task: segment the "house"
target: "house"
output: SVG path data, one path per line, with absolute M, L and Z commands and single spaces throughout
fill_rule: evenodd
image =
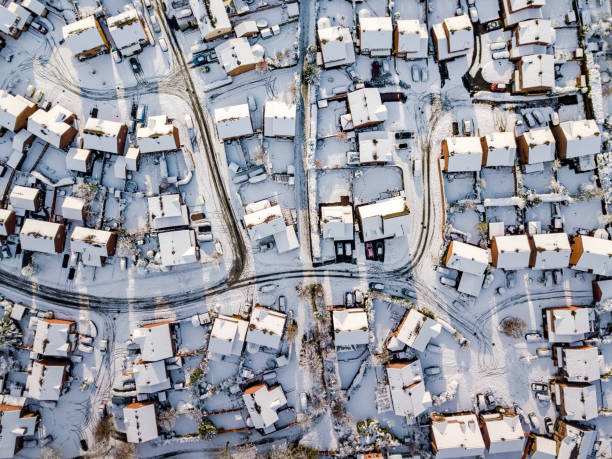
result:
M 485 447 L 490 454 L 508 454 L 512 453 L 517 456 L 523 452 L 526 440 L 519 416 L 511 410 L 503 409 L 498 412 L 490 413 L 483 413 L 479 415 Z
M 21 0 L 21 6 L 22 6 L 31 12 L 35 15 L 43 17 L 47 16 L 48 11 L 45 5 L 41 1 L 37 0 Z
M 138 128 L 136 134 L 137 143 L 141 153 L 145 154 L 180 150 L 180 141 L 178 129 L 165 115 L 154 116 L 148 117 L 146 126 Z
M 79 172 L 86 173 L 90 170 L 93 160 L 93 156 L 91 151 L 86 149 L 80 148 L 70 148 L 66 156 L 66 168 L 73 171 Z
M 113 231 L 98 230 L 81 226 L 76 226 L 70 238 L 71 244 L 71 252 L 80 254 L 80 258 L 84 265 L 100 267 L 102 266 L 106 258 L 114 255 L 117 242 L 117 233 Z
M 525 21 L 531 19 L 541 19 L 542 15 L 541 8 L 546 4 L 546 0 L 501 0 L 502 8 L 502 14 L 505 27 L 510 27 L 522 21 Z
M 476 246 L 457 241 L 451 241 L 447 251 L 445 265 L 450 268 L 476 275 L 480 275 L 484 273 L 488 265 L 488 254 L 486 250 Z
M 521 56 L 514 74 L 513 92 L 518 93 L 543 92 L 552 89 L 555 85 L 554 60 L 554 56 L 546 54 L 532 54 L 525 56 Z
M 10 203 L 13 208 L 21 210 L 36 212 L 40 210 L 42 202 L 42 194 L 40 189 L 21 186 L 16 184 L 11 191 L 9 198 Z
M 355 129 L 374 125 L 382 123 L 387 119 L 388 112 L 386 107 L 382 102 L 378 88 L 363 88 L 358 90 L 348 93 L 347 98 L 349 110 L 352 120 L 352 124 Z
M 55 105 L 48 112 L 40 108 L 28 118 L 27 130 L 31 133 L 45 142 L 49 143 L 52 147 L 63 149 L 70 145 L 78 131 L 72 125 L 76 115 L 60 105 Z
M 350 31 L 348 28 L 340 26 L 332 26 L 328 17 L 322 17 L 317 20 L 318 42 L 324 67 L 327 69 L 353 64 L 355 60 L 354 46 Z
M 533 434 L 528 434 L 524 452 L 523 453 L 522 459 L 557 459 L 557 449 L 555 441 L 547 437 Z
M 127 134 L 127 125 L 122 123 L 104 120 L 97 118 L 89 118 L 83 130 L 83 148 L 93 150 L 123 155 Z
M 604 239 L 589 236 L 579 235 L 574 237 L 571 246 L 570 267 L 578 270 L 590 272 L 594 274 L 608 277 L 612 276 L 612 240 Z
M 181 194 L 167 194 L 148 198 L 149 220 L 149 224 L 152 230 L 157 231 L 174 228 L 185 227 L 189 225 L 189 218 L 187 206 L 181 202 Z
M 14 211 L 10 209 L 0 209 L 0 236 L 8 236 L 14 233 L 16 225 L 16 215 Z
M 384 164 L 393 160 L 393 152 L 395 151 L 393 139 L 391 133 L 384 131 L 367 131 L 358 134 L 359 158 L 359 162 L 362 164 Z
M 556 307 L 544 309 L 545 318 L 544 325 L 544 330 L 550 343 L 571 343 L 584 339 L 593 332 L 593 309 L 573 306 L 566 306 L 562 307 Z
M 426 316 L 416 309 L 412 307 L 404 316 L 397 329 L 392 334 L 388 342 L 387 346 L 389 350 L 402 350 L 405 344 L 410 347 L 419 352 L 424 352 L 431 339 L 437 338 L 442 330 L 442 326 L 438 322 L 431 318 Z
M 450 137 L 443 139 L 441 145 L 442 151 L 442 155 L 444 159 L 444 172 L 459 172 L 480 171 L 483 163 L 483 151 L 481 145 L 480 138 L 471 136 L 469 137 Z
M 13 458 L 23 447 L 23 438 L 28 436 L 32 438 L 35 434 L 39 420 L 38 414 L 26 412 L 25 405 L 26 397 L 7 395 L 0 395 L 0 459 Z
M 54 319 L 39 319 L 37 323 L 35 336 L 32 348 L 32 351 L 41 355 L 55 357 L 67 357 L 75 350 L 76 334 L 76 323 L 68 320 Z
M 597 431 L 592 427 L 576 422 L 558 418 L 555 423 L 553 437 L 557 446 L 557 459 L 586 459 L 591 456 L 597 436 Z
M 602 356 L 599 355 L 598 348 L 594 346 L 585 344 L 575 347 L 570 347 L 566 346 L 556 349 L 557 355 L 560 355 L 561 359 L 557 359 L 557 366 L 561 367 L 563 374 L 569 382 L 593 382 L 599 380 L 601 372 L 600 365 L 602 362 Z
M 31 219 L 26 219 L 22 227 L 20 234 L 20 242 L 23 250 L 27 250 L 51 254 L 62 253 L 64 249 L 65 239 L 65 225 L 61 224 Z
M 386 364 L 386 371 L 389 384 L 394 413 L 398 416 L 413 418 L 419 415 L 432 406 L 432 400 L 431 395 L 425 388 L 424 380 L 420 361 L 416 358 L 408 361 L 399 361 Z
M 110 34 L 116 47 L 125 58 L 141 52 L 144 46 L 149 45 L 149 39 L 142 19 L 136 9 L 129 7 L 121 13 L 107 18 L 107 23 Z
M 286 321 L 286 314 L 256 305 L 252 311 L 248 327 L 246 342 L 256 345 L 273 349 L 279 349 L 281 338 L 282 337 Z
M 276 431 L 274 424 L 279 420 L 277 411 L 288 403 L 281 386 L 276 386 L 269 388 L 264 382 L 246 389 L 243 394 L 243 399 L 249 414 L 251 423 L 254 428 L 262 430 L 266 434 Z
M 366 310 L 362 308 L 339 308 L 332 311 L 332 319 L 334 331 L 334 339 L 336 347 L 345 346 L 350 346 L 365 345 L 369 343 L 368 318 Z
M 68 196 L 63 200 L 61 210 L 62 208 L 62 217 L 65 219 L 78 221 L 79 222 L 83 222 L 85 219 L 85 206 L 86 204 L 84 199 L 79 198 L 72 196 Z
M 200 258 L 200 250 L 194 230 L 189 229 L 163 232 L 158 234 L 158 239 L 160 251 L 161 264 L 166 267 L 175 266 L 199 262 Z
M 19 38 L 22 32 L 26 30 L 29 25 L 32 21 L 33 17 L 31 13 L 21 5 L 11 1 L 7 6 L 0 6 L 0 32 L 1 32 L 15 39 Z
M 296 106 L 295 104 L 289 104 L 279 101 L 266 101 L 264 108 L 264 136 L 269 137 L 294 138 L 295 134 Z
M 552 45 L 555 40 L 555 31 L 550 20 L 536 19 L 522 21 L 514 28 L 510 44 L 510 60 L 517 60 L 524 56 L 539 54 L 546 54 L 548 46 Z
M 138 328 L 133 331 L 133 340 L 139 346 L 141 354 L 141 361 L 148 362 L 160 361 L 174 356 L 175 351 L 174 342 L 172 338 L 171 321 L 148 324 Z
M 369 204 L 358 206 L 356 209 L 359 225 L 361 231 L 363 242 L 378 240 L 389 238 L 407 236 L 410 228 L 410 212 L 404 196 L 396 196 L 396 197 L 385 199 Z
M 350 205 L 321 205 L 320 210 L 321 215 L 320 220 L 322 237 L 332 239 L 335 241 L 354 241 L 354 229 L 353 210 Z
M 166 367 L 165 362 L 160 360 L 161 361 L 149 362 L 145 362 L 141 361 L 134 365 L 133 368 L 134 377 L 137 393 L 142 394 L 154 394 L 158 392 L 170 389 L 171 384 Z
M 393 26 L 391 17 L 375 17 L 359 16 L 359 32 L 360 50 L 361 54 L 366 54 L 371 57 L 386 56 L 390 55 L 393 48 Z
M 569 240 L 566 233 L 548 233 L 546 234 L 534 234 L 530 236 L 531 256 L 529 266 L 535 269 L 561 269 L 569 266 L 571 250 Z
M 556 140 L 557 153 L 561 159 L 571 159 L 600 153 L 601 149 L 601 134 L 596 122 L 593 120 L 581 120 L 577 121 L 568 121 L 562 122 L 552 128 L 553 134 Z
M 249 37 L 258 34 L 259 32 L 256 21 L 252 20 L 247 20 L 239 23 L 235 25 L 234 30 L 235 34 L 237 38 L 245 37 Z
M 299 245 L 294 227 L 290 225 L 286 225 L 280 205 L 272 206 L 268 200 L 263 200 L 247 205 L 245 210 L 244 221 L 248 234 L 253 241 L 259 241 L 265 239 L 273 238 L 279 253 L 284 253 L 296 249 Z
M 27 377 L 26 383 L 27 397 L 42 401 L 55 401 L 59 400 L 67 380 L 70 361 L 46 357 L 33 362 L 31 372 Z
M 480 140 L 482 151 L 482 166 L 487 167 L 501 167 L 503 166 L 510 167 L 514 166 L 517 153 L 517 147 L 516 140 L 512 132 L 494 132 L 481 137 Z
M 448 17 L 442 22 L 434 25 L 432 29 L 432 34 L 436 55 L 437 61 L 444 61 L 466 56 L 472 51 L 474 44 L 474 36 L 472 23 L 468 15 L 464 14 L 458 16 Z
M 26 99 L 20 95 L 13 95 L 4 90 L 0 90 L 0 127 L 14 132 L 18 132 L 27 127 L 27 123 L 28 117 L 34 113 L 38 109 L 36 104 Z
M 492 238 L 491 243 L 491 249 L 492 265 L 498 268 L 508 270 L 515 270 L 529 267 L 531 256 L 531 248 L 528 235 L 510 235 L 508 236 L 497 236 Z
M 612 279 L 608 280 L 596 280 L 592 282 L 593 288 L 593 294 L 595 301 L 599 302 L 601 301 L 605 301 L 612 298 Z
M 197 21 L 199 31 L 201 36 L 204 41 L 211 41 L 217 38 L 232 33 L 232 25 L 225 7 L 223 0 L 209 0 L 205 2 L 193 0 L 189 2 L 194 15 Z
M 428 42 L 429 38 L 426 25 L 415 19 L 400 19 L 395 22 L 393 45 L 394 54 L 398 57 L 408 60 L 427 58 L 428 52 Z
M 253 135 L 253 131 L 249 107 L 247 103 L 237 105 L 221 107 L 214 110 L 215 121 L 219 138 L 222 141 L 243 137 L 247 137 Z
M 125 155 L 126 166 L 126 170 L 131 171 L 138 171 L 140 160 L 140 148 L 137 146 L 129 146 Z
M 430 434 L 431 446 L 436 459 L 452 459 L 477 456 L 484 454 L 485 446 L 476 415 L 472 413 L 457 413 L 459 414 L 443 415 L 439 414 L 431 415 L 431 429 Z
M 143 443 L 158 438 L 158 430 L 155 405 L 155 402 L 136 402 L 129 404 L 123 408 L 123 414 L 126 431 L 127 441 L 130 443 Z
M 25 129 L 23 129 L 13 135 L 12 147 L 13 149 L 13 155 L 18 154 L 23 158 L 23 154 L 27 152 L 35 139 L 35 136 Z M 7 161 L 7 165 L 11 165 L 15 169 L 20 167 L 21 163 L 14 163 L 10 164 L 10 161 Z
M 560 415 L 569 421 L 588 421 L 598 417 L 599 405 L 598 397 L 596 387 L 592 384 L 580 382 L 569 382 L 551 381 L 551 390 Z
M 223 356 L 241 355 L 244 346 L 248 325 L 248 321 L 233 317 L 224 315 L 220 315 L 215 318 L 211 332 L 208 347 L 209 354 L 217 354 Z
M 221 65 L 227 74 L 231 76 L 235 76 L 254 69 L 258 61 L 257 57 L 255 56 L 247 39 L 243 37 L 226 40 L 221 44 L 215 47 L 215 51 Z
M 66 46 L 70 51 L 72 55 L 81 61 L 109 52 L 110 45 L 96 17 L 92 15 L 62 27 L 62 34 Z

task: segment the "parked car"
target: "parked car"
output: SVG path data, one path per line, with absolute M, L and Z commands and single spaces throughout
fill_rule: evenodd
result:
M 540 423 L 535 413 L 534 412 L 530 412 L 532 413 L 529 413 L 528 418 L 531 425 L 534 430 L 539 430 L 540 428 Z
M 100 352 L 104 353 L 107 352 L 108 348 L 108 340 L 105 339 L 100 341 Z
M 302 392 L 300 395 L 300 406 L 302 410 L 302 411 L 306 411 L 308 406 L 308 401 L 306 392 Z
M 90 113 L 90 117 L 93 118 L 97 118 L 98 112 L 99 111 L 97 106 L 95 106 L 91 108 Z
M 373 291 L 382 292 L 383 292 L 385 287 L 384 284 L 380 283 L 370 283 L 369 285 L 369 289 Z
M 371 67 L 371 71 L 372 79 L 378 78 L 379 77 L 381 73 L 380 68 L 381 70 L 381 66 L 379 62 L 375 60 L 374 62 L 373 60 Z
M 369 259 L 373 259 L 375 256 L 373 243 L 371 242 L 367 242 L 365 245 L 366 254 L 366 258 Z
M 354 297 L 352 292 L 346 292 L 345 295 L 345 306 L 348 307 L 353 307 L 354 305 Z
M 487 289 L 491 285 L 494 280 L 494 275 L 492 272 L 488 272 L 490 273 L 487 273 L 484 279 L 482 286 L 483 289 Z
M 376 256 L 380 258 L 382 258 L 384 253 L 384 245 L 382 241 L 377 241 L 375 246 L 376 248 Z
M 419 82 L 420 80 L 420 73 L 417 65 L 412 65 L 411 69 L 411 73 L 412 81 L 415 82 Z
M 420 80 L 423 82 L 427 82 L 429 77 L 428 69 L 427 66 L 423 66 L 425 67 L 419 67 L 420 75 Z
M 548 386 L 544 384 L 540 383 L 532 383 L 531 386 L 532 391 L 538 392 L 548 392 Z
M 490 31 L 502 28 L 502 24 L 501 20 L 493 20 L 495 21 L 491 21 L 486 24 L 486 30 L 490 32 Z
M 538 332 L 530 332 L 532 333 L 527 333 L 525 336 L 526 341 L 539 341 L 542 339 L 542 335 Z
M 163 52 L 167 52 L 168 50 L 168 46 L 166 41 L 165 38 L 161 37 L 158 40 L 159 45 Z
M 462 122 L 462 126 L 463 134 L 467 136 L 471 135 L 472 131 L 472 121 L 469 119 L 463 119 Z
M 156 33 L 160 33 L 161 31 L 158 21 L 155 15 L 156 14 L 151 14 L 150 17 L 150 19 L 153 31 Z
M 437 375 L 441 373 L 441 371 L 440 367 L 436 366 L 430 366 L 432 367 L 428 367 L 423 370 L 425 375 L 430 376 L 432 376 Z
M 476 397 L 477 406 L 479 410 L 487 410 L 487 406 L 484 394 L 480 393 L 478 393 Z
M 138 74 L 142 73 L 142 68 L 139 62 L 135 57 L 131 57 L 129 60 L 133 73 Z
M 280 310 L 282 311 L 286 310 L 287 302 L 286 298 L 284 295 L 280 295 L 278 299 L 278 305 Z
M 513 271 L 509 271 L 506 275 L 506 284 L 508 289 L 513 289 L 516 285 L 516 273 Z
M 492 92 L 505 92 L 506 90 L 506 84 L 504 83 L 492 83 L 490 87 Z
M 485 396 L 488 407 L 495 406 L 497 402 L 496 401 L 492 393 L 490 392 L 485 395 Z
M 552 357 L 552 351 L 550 348 L 544 347 L 542 348 L 540 348 L 536 349 L 536 353 L 538 356 L 539 357 Z
M 535 397 L 538 401 L 545 402 L 550 402 L 551 398 L 549 393 L 539 392 L 538 391 L 535 395 Z
M 492 58 L 496 60 L 503 59 L 507 59 L 510 57 L 510 53 L 507 51 L 497 51 L 492 54 Z
M 48 33 L 48 29 L 37 21 L 33 21 L 30 25 L 31 28 L 39 33 L 44 35 Z
M 364 297 L 362 292 L 358 289 L 355 289 L 354 291 L 354 295 L 355 303 L 358 305 L 363 305 L 364 301 Z
M 454 287 L 457 285 L 457 280 L 448 277 L 442 276 L 440 278 L 440 283 L 447 286 Z
M 523 118 L 524 118 L 529 128 L 534 128 L 532 127 L 536 126 L 536 122 L 533 116 L 531 113 L 527 112 L 523 114 Z
M 542 112 L 537 109 L 533 109 L 532 113 L 534 117 L 537 121 L 541 125 L 545 123 L 545 119 L 542 113 Z
M 450 277 L 456 277 L 453 275 L 457 274 L 452 270 L 446 267 L 439 265 L 435 268 L 437 272 L 443 275 Z
M 499 42 L 494 42 L 490 43 L 489 47 L 491 51 L 497 51 L 505 49 L 507 45 L 505 41 L 501 41 Z
M 553 434 L 554 428 L 554 424 L 551 418 L 550 417 L 546 417 L 544 420 L 544 424 L 547 435 L 552 436 Z

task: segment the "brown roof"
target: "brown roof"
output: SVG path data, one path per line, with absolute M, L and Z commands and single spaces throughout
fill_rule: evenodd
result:
M 244 392 L 244 394 L 253 394 L 259 390 L 266 387 L 265 383 L 263 383 L 247 388 Z

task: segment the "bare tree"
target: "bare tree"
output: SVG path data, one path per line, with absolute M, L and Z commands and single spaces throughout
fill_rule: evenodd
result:
M 524 334 L 527 327 L 525 322 L 521 318 L 517 317 L 511 317 L 505 319 L 502 323 L 502 327 L 504 334 L 508 336 L 516 339 L 521 338 Z

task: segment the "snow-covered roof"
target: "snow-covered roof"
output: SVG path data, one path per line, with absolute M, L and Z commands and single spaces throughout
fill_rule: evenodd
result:
M 251 136 L 253 131 L 249 108 L 248 104 L 240 104 L 229 106 L 215 108 L 214 113 L 215 121 L 219 138 L 223 140 L 247 136 Z
M 384 122 L 387 118 L 387 108 L 382 102 L 378 88 L 363 88 L 358 90 L 348 93 L 347 97 L 349 109 L 352 117 L 354 129 L 356 128 Z
M 367 344 L 369 342 L 368 319 L 365 309 L 361 308 L 342 308 L 333 310 L 332 315 L 335 345 L 338 346 L 350 346 Z
M 595 274 L 605 276 L 612 276 L 612 240 L 604 239 L 588 236 L 576 236 L 573 241 L 572 248 L 572 253 L 570 263 L 578 269 L 591 271 Z
M 279 205 L 271 206 L 270 205 L 264 206 L 266 200 L 259 209 L 244 215 L 244 222 L 250 237 L 254 240 L 259 240 L 285 231 L 286 225 Z
M 423 314 L 414 308 L 412 308 L 406 314 L 394 334 L 399 341 L 419 352 L 424 352 L 430 340 L 437 337 L 442 332 L 442 327 L 439 323 Z
M 59 400 L 62 390 L 67 371 L 68 363 L 67 361 L 48 358 L 44 358 L 33 362 L 31 372 L 28 376 L 26 384 L 28 397 L 38 400 L 47 401 L 55 401 Z
M 65 41 L 65 45 L 69 48 L 73 56 L 95 49 L 102 46 L 106 46 L 106 40 L 96 18 L 93 15 L 66 25 L 62 27 L 62 34 Z
M 482 137 L 481 140 L 483 150 L 485 166 L 487 167 L 510 166 L 514 166 L 516 157 L 517 149 L 516 140 L 514 134 L 511 132 L 493 132 Z
M 328 20 L 325 27 L 318 26 L 318 35 L 323 62 L 326 68 L 330 68 L 345 65 L 349 65 L 355 63 L 355 55 L 353 42 L 349 28 L 338 26 L 331 26 Z
M 149 220 L 151 228 L 157 230 L 187 226 L 189 223 L 188 211 L 186 205 L 182 204 L 180 194 L 167 194 L 148 198 Z
M 416 417 L 432 406 L 432 400 L 431 395 L 425 388 L 420 360 L 415 359 L 411 361 L 399 362 L 394 362 L 386 364 L 386 370 L 389 383 L 394 413 L 399 416 L 412 417 Z
M 73 139 L 77 132 L 70 124 L 75 117 L 74 113 L 60 105 L 54 105 L 48 112 L 44 110 L 40 109 L 33 113 L 28 119 L 27 130 L 39 138 L 57 148 L 62 148 Z
M 18 185 L 15 185 L 11 191 L 9 198 L 11 206 L 18 209 L 33 211 L 37 211 L 39 205 L 41 190 L 37 188 L 26 187 Z
M 297 238 L 297 235 L 293 226 L 289 225 L 290 226 L 285 226 L 284 230 L 278 233 L 274 234 L 274 238 L 278 253 L 280 254 L 294 250 L 299 247 L 299 242 Z
M 479 137 L 471 137 L 451 137 L 445 138 L 442 142 L 442 150 L 444 154 L 445 162 L 445 172 L 480 171 L 482 164 L 483 152 Z
M 555 31 L 550 20 L 538 19 L 530 19 L 532 20 L 523 21 L 518 24 L 514 32 L 516 36 L 516 44 L 519 46 L 531 44 L 551 45 L 555 40 Z
M 353 218 L 353 211 L 351 206 L 334 205 L 336 206 L 321 206 L 321 229 L 323 238 L 330 238 L 336 241 L 352 241 L 354 237 L 353 231 L 354 227 Z
M 155 406 L 154 402 L 136 402 L 128 405 L 123 408 L 124 423 L 126 428 L 127 441 L 131 443 L 143 443 L 154 439 L 158 437 L 158 431 Z
M 133 367 L 133 370 L 137 392 L 143 394 L 152 394 L 171 388 L 171 383 L 166 369 L 165 362 L 160 360 L 160 361 L 146 363 L 140 362 Z
M 512 453 L 519 454 L 523 452 L 525 441 L 525 436 L 519 416 L 515 414 L 503 413 L 492 413 L 488 414 L 482 414 L 480 417 L 482 422 L 484 435 L 488 438 L 488 450 L 490 454 Z
M 572 421 L 587 421 L 596 418 L 598 414 L 599 405 L 596 387 L 590 384 L 573 384 L 560 384 L 560 388 L 562 393 L 562 405 L 565 412 L 565 419 Z
M 357 207 L 357 214 L 361 221 L 361 228 L 364 242 L 393 237 L 400 237 L 405 236 L 409 233 L 410 225 L 410 213 L 405 199 L 401 196 L 386 199 L 370 204 L 368 204 Z
M 79 148 L 70 148 L 66 156 L 66 168 L 70 170 L 81 172 L 87 172 L 88 163 L 90 160 L 92 154 L 90 150 Z
M 79 221 L 83 221 L 83 215 L 84 209 L 86 204 L 84 199 L 72 196 L 66 197 L 62 203 L 62 216 L 66 219 Z
M 502 0 L 502 9 L 505 26 L 509 27 L 522 21 L 533 19 L 542 18 L 541 7 L 546 4 L 546 0 Z
M 246 38 L 236 38 L 227 40 L 215 48 L 219 61 L 226 73 L 230 73 L 244 66 L 252 65 L 254 66 L 258 60 L 254 54 L 248 41 Z
M 510 11 L 515 12 L 527 8 L 539 8 L 546 5 L 546 0 L 508 0 L 508 4 L 510 8 Z
M 532 244 L 532 249 L 534 256 L 532 259 L 532 268 L 537 269 L 559 269 L 568 267 L 570 260 L 571 251 L 568 237 L 566 233 L 543 233 L 541 234 L 535 234 L 531 236 Z
M 252 20 L 247 20 L 239 23 L 235 25 L 234 30 L 237 38 L 248 36 L 255 34 L 259 32 L 256 21 Z
M 210 353 L 228 356 L 233 355 L 241 355 L 244 344 L 248 326 L 248 322 L 237 318 L 223 315 L 219 315 L 214 321 L 210 337 L 208 348 L 208 352 Z
M 296 104 L 287 104 L 281 101 L 266 101 L 264 109 L 264 135 L 270 137 L 289 137 L 291 138 L 295 136 L 295 128 L 296 108 Z
M 209 41 L 226 34 L 231 33 L 232 27 L 229 17 L 224 4 L 224 0 L 209 0 L 205 2 L 198 0 L 190 0 L 190 5 L 198 24 L 198 28 L 204 41 Z
M 481 291 L 484 279 L 484 274 L 474 274 L 466 272 L 462 272 L 459 277 L 459 283 L 457 286 L 457 291 L 476 297 L 478 297 Z
M 375 52 L 379 51 L 388 52 L 392 49 L 392 36 L 393 32 L 392 17 L 369 17 L 363 16 L 359 18 L 360 46 L 362 51 L 371 52 L 369 51 Z
M 468 414 L 461 414 L 440 416 L 442 419 L 437 416 L 431 420 L 431 429 L 432 437 L 437 459 L 467 457 L 477 456 L 484 453 L 485 449 L 484 441 L 479 426 L 477 418 L 475 414 L 470 413 Z
M 148 117 L 146 126 L 138 128 L 136 133 L 137 143 L 141 153 L 151 153 L 178 150 L 180 147 L 180 142 L 178 130 L 165 115 L 154 116 Z
M 546 326 L 548 334 L 548 340 L 551 342 L 562 342 L 569 343 L 581 340 L 593 330 L 592 325 L 592 309 L 588 308 L 570 306 L 566 307 L 549 308 L 545 310 L 546 318 Z
M 141 360 L 148 362 L 163 360 L 174 356 L 174 349 L 170 326 L 171 322 L 167 321 L 158 323 L 148 324 L 134 330 L 133 335 L 134 342 L 140 347 L 141 355 Z
M 571 382 L 592 382 L 600 379 L 600 366 L 598 348 L 590 345 L 584 345 L 577 347 L 564 347 L 562 351 L 563 353 L 563 367 L 567 376 L 567 380 Z
M 123 123 L 95 118 L 89 118 L 87 121 L 83 130 L 83 147 L 86 149 L 95 150 L 117 154 L 121 154 L 124 152 L 119 150 L 123 145 L 120 145 L 121 133 L 124 141 L 127 133 L 127 126 Z
M 286 320 L 286 314 L 275 311 L 259 306 L 255 306 L 252 311 L 249 323 L 246 339 L 247 342 L 274 349 L 279 349 L 281 338 L 283 333 Z
M 561 122 L 553 131 L 558 140 L 558 145 L 559 149 L 564 149 L 564 151 L 560 151 L 560 157 L 569 159 L 589 155 L 599 154 L 601 150 L 601 134 L 596 122 L 593 120 L 586 120 L 570 121 Z M 563 145 L 564 141 L 567 144 Z
M 492 239 L 491 249 L 493 265 L 499 268 L 508 270 L 521 269 L 529 267 L 531 252 L 531 248 L 529 243 L 529 239 L 527 235 L 510 235 L 506 236 L 497 236 Z
M 266 430 L 270 429 L 274 430 L 273 425 L 279 419 L 276 411 L 288 404 L 286 398 L 281 386 L 276 386 L 271 389 L 264 383 L 258 385 L 247 388 L 243 394 L 243 399 L 248 411 L 254 427 L 258 429 L 262 429 Z
M 31 12 L 14 2 L 10 2 L 7 7 L 1 6 L 0 9 L 0 31 L 10 36 L 17 36 L 17 34 L 24 30 L 25 26 L 31 22 Z
M 76 226 L 70 238 L 71 244 L 71 251 L 74 253 L 80 253 L 83 264 L 87 265 L 100 267 L 104 258 L 114 255 L 117 236 L 115 232 L 94 229 L 81 226 Z
M 519 91 L 540 90 L 554 87 L 555 83 L 554 62 L 554 56 L 546 54 L 532 54 L 534 55 L 522 56 L 519 62 Z
M 0 395 L 0 459 L 11 458 L 22 448 L 18 441 L 25 436 L 34 436 L 38 420 L 38 415 L 33 413 L 24 413 L 25 397 L 6 395 Z
M 33 13 L 40 16 L 44 16 L 47 12 L 46 6 L 38 0 L 21 0 L 21 5 Z
M 488 265 L 488 254 L 486 250 L 476 246 L 457 241 L 452 241 L 449 246 L 445 265 L 450 268 L 469 273 L 478 275 L 484 273 Z
M 552 439 L 543 436 L 537 435 L 531 435 L 534 443 L 527 458 L 532 459 L 557 459 L 557 451 L 556 442 Z
M 443 24 L 448 41 L 448 53 L 454 53 L 471 49 L 474 45 L 474 38 L 471 21 L 468 15 L 464 14 L 462 15 L 449 17 L 444 19 Z
M 428 33 L 426 25 L 415 19 L 401 19 L 396 21 L 395 28 L 395 52 L 401 55 L 405 54 L 407 58 L 417 59 L 427 57 L 428 49 Z
M 568 422 L 562 419 L 558 419 L 559 427 L 555 433 L 557 439 L 558 449 L 556 459 L 586 459 L 591 455 L 597 435 L 597 430 L 592 427 L 579 423 Z
M 40 319 L 37 324 L 32 350 L 37 353 L 42 355 L 58 357 L 66 357 L 73 351 L 74 341 L 75 322 L 66 320 L 56 319 Z
M 26 250 L 42 252 L 51 254 L 60 253 L 63 249 L 63 242 L 65 239 L 65 226 L 62 224 L 31 219 L 26 219 L 22 227 L 20 234 L 20 241 L 23 249 Z
M 14 211 L 10 209 L 4 209 L 0 208 L 0 236 L 7 236 L 13 233 L 16 222 L 16 215 Z
M 134 47 L 136 44 L 141 46 L 149 42 L 140 16 L 136 9 L 129 7 L 121 13 L 107 18 L 107 24 L 114 43 L 117 49 L 122 50 Z
M 369 131 L 359 133 L 358 137 L 359 153 L 360 163 L 374 163 L 391 162 L 393 158 L 394 144 L 391 133 L 384 131 Z
M 36 104 L 26 99 L 20 95 L 13 95 L 4 90 L 0 90 L 0 126 L 12 131 L 25 127 L 25 125 L 20 125 L 25 122 L 27 116 L 36 110 Z
M 519 137 L 519 141 L 524 143 L 527 149 L 527 163 L 532 164 L 553 161 L 555 158 L 556 143 L 552 131 L 547 127 L 526 131 Z

